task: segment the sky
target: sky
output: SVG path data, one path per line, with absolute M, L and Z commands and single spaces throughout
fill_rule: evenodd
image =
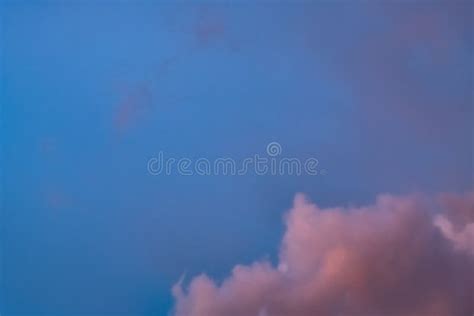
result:
M 381 312 L 395 315 L 438 311 L 441 316 L 468 313 L 470 298 L 459 294 L 472 289 L 460 275 L 466 275 L 474 230 L 473 167 L 473 4 L 469 1 L 155 1 L 22 1 L 4 0 L 0 2 L 1 155 L 0 230 L 1 249 L 0 310 L 1 315 L 296 315 L 318 311 L 331 315 Z M 445 258 L 420 278 L 420 285 L 438 290 L 432 297 L 444 297 L 445 292 L 455 293 L 437 305 L 419 306 L 409 300 L 373 302 L 377 292 L 355 288 L 338 280 L 369 280 L 361 271 L 389 253 L 405 252 L 400 246 L 409 244 L 414 230 L 425 236 L 406 253 L 424 255 L 410 262 L 419 270 L 434 260 Z M 268 157 L 267 144 L 278 142 L 282 157 L 317 158 L 319 174 L 282 175 L 247 173 L 243 175 L 211 175 L 149 174 L 149 159 L 163 153 L 167 157 L 214 160 L 226 156 L 238 161 L 257 155 Z M 412 274 L 407 273 L 398 286 L 390 280 L 376 285 L 394 295 L 401 293 Z M 310 285 L 284 281 L 292 277 L 322 280 Z M 450 278 L 431 284 L 426 280 L 447 270 Z M 245 298 L 247 277 L 255 281 L 255 293 Z M 356 293 L 346 303 L 333 299 L 345 292 Z M 384 236 L 376 227 L 386 228 L 391 240 L 370 244 Z M 331 268 L 314 271 L 323 257 Z M 362 267 L 351 275 L 346 267 L 355 262 Z M 367 256 L 350 252 L 352 248 L 367 249 Z M 301 229 L 301 220 L 316 224 Z M 404 272 L 396 262 L 391 271 Z M 333 245 L 344 245 L 334 253 Z

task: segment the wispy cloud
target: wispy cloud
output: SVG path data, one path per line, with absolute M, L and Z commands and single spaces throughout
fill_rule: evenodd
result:
M 137 84 L 126 91 L 118 105 L 114 117 L 114 126 L 118 133 L 123 133 L 139 122 L 142 117 L 152 108 L 152 95 L 150 86 L 146 83 L 141 84 Z

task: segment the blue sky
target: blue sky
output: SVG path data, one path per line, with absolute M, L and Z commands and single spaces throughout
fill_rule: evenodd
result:
M 472 6 L 467 2 L 425 2 L 421 3 L 327 2 L 229 2 L 215 5 L 206 2 L 96 1 L 4 1 L 0 4 L 2 28 L 1 51 L 2 161 L 2 313 L 6 315 L 31 314 L 39 315 L 106 314 L 165 315 L 172 306 L 171 287 L 183 274 L 194 275 L 204 271 L 219 280 L 237 262 L 247 263 L 256 258 L 275 258 L 283 229 L 282 216 L 297 192 L 305 192 L 323 206 L 367 203 L 378 193 L 464 191 L 472 187 L 472 43 Z M 147 171 L 147 160 L 162 151 L 174 157 L 233 157 L 237 159 L 263 153 L 268 142 L 280 142 L 284 154 L 298 158 L 316 157 L 327 172 L 325 176 L 178 176 L 151 176 Z

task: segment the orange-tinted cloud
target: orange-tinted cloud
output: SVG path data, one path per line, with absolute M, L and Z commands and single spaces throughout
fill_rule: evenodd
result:
M 293 208 L 286 216 L 287 230 L 282 242 L 278 267 L 268 262 L 256 262 L 249 266 L 236 265 L 231 274 L 220 286 L 205 275 L 194 277 L 187 289 L 183 289 L 181 282 L 172 288 L 176 301 L 175 312 L 177 316 L 298 316 L 321 315 L 325 316 L 350 315 L 419 316 L 423 315 L 438 316 L 472 315 L 474 303 L 473 297 L 474 277 L 473 273 L 474 255 L 468 251 L 474 244 L 474 240 L 467 238 L 462 240 L 464 247 L 459 247 L 459 238 L 453 238 L 452 232 L 463 234 L 473 223 L 474 201 L 472 193 L 465 196 L 450 197 L 455 203 L 442 204 L 441 211 L 425 198 L 415 196 L 397 197 L 386 195 L 379 196 L 375 204 L 367 207 L 322 209 L 306 200 L 301 194 L 296 197 Z M 452 207 L 461 209 L 469 215 L 458 222 L 458 230 L 449 232 L 439 224 L 440 215 L 446 225 L 451 225 L 449 213 L 453 212 Z

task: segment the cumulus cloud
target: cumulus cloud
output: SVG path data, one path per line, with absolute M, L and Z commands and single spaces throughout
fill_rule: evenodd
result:
M 453 316 L 472 315 L 474 303 L 473 293 L 474 242 L 473 238 L 474 194 L 470 193 L 464 196 L 444 196 L 436 203 L 419 196 L 397 197 L 386 195 L 379 196 L 374 205 L 357 208 L 338 208 L 322 209 L 308 201 L 303 195 L 297 195 L 293 207 L 286 216 L 285 220 L 287 228 L 281 246 L 278 265 L 264 261 L 256 262 L 248 266 L 238 265 L 233 268 L 231 275 L 219 284 L 204 275 L 194 277 L 185 289 L 181 281 L 172 288 L 176 302 L 174 313 L 178 316 L 305 316 L 313 315 L 330 316 L 374 316 L 378 315 L 389 316 Z
M 474 203 L 474 192 L 472 192 L 463 197 L 450 194 L 446 194 L 441 197 L 440 200 L 446 210 L 446 214 L 438 215 L 435 219 L 435 225 L 440 228 L 444 236 L 453 242 L 455 248 L 462 251 L 467 251 L 474 255 L 474 211 L 473 207 Z

